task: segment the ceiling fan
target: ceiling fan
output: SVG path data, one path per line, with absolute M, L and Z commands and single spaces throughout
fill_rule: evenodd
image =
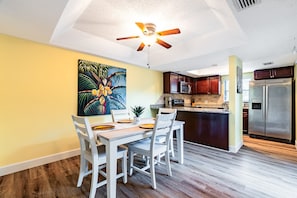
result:
M 141 30 L 143 34 L 143 36 L 131 36 L 118 38 L 115 40 L 123 40 L 127 39 L 140 38 L 147 39 L 150 41 L 142 41 L 137 50 L 138 51 L 142 51 L 145 46 L 145 45 L 149 46 L 153 43 L 151 42 L 155 42 L 164 47 L 168 49 L 169 48 L 172 46 L 168 43 L 158 38 L 160 36 L 165 36 L 174 34 L 178 34 L 180 33 L 180 29 L 178 28 L 168 30 L 157 32 L 156 31 L 156 25 L 152 23 L 146 23 L 136 22 L 136 24 Z

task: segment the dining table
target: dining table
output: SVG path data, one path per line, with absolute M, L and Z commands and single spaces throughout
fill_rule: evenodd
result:
M 93 130 L 98 139 L 101 143 L 105 145 L 106 149 L 106 168 L 107 190 L 107 198 L 116 198 L 116 184 L 117 164 L 116 155 L 118 146 L 132 142 L 150 137 L 152 134 L 152 128 L 140 127 L 148 124 L 152 124 L 155 122 L 154 118 L 143 118 L 137 123 L 132 122 L 134 121 L 128 122 L 104 123 L 107 126 L 113 126 L 110 128 L 98 128 L 94 127 Z M 183 164 L 184 158 L 184 126 L 185 122 L 181 121 L 175 120 L 173 126 L 173 131 L 175 135 L 176 139 L 177 151 L 175 156 L 170 159 L 176 161 L 181 164 Z M 95 122 L 92 126 L 96 126 Z

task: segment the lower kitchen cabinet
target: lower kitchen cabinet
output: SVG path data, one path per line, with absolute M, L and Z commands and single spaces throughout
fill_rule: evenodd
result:
M 177 120 L 185 121 L 184 132 L 184 140 L 188 141 L 201 144 L 218 148 L 226 150 L 229 150 L 228 122 L 229 116 L 228 114 L 220 113 L 199 112 L 183 111 L 178 111 L 177 116 Z
M 243 109 L 243 133 L 247 134 L 248 132 L 248 109 Z

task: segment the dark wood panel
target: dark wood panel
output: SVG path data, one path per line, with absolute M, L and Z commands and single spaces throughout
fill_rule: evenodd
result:
M 244 133 L 248 133 L 248 109 L 243 109 L 243 131 Z
M 172 197 L 185 198 L 199 197 L 204 198 L 213 198 L 217 197 L 224 198 L 252 198 L 259 197 L 263 198 L 282 197 L 286 197 L 291 198 L 296 197 L 297 191 L 296 187 L 297 181 L 297 152 L 294 145 L 249 138 L 246 134 L 244 137 L 244 146 L 240 149 L 238 153 L 231 153 L 216 149 L 211 149 L 207 147 L 203 146 L 185 143 L 184 147 L 185 153 L 184 165 L 172 162 L 172 177 L 165 175 L 163 166 L 156 166 L 156 173 L 157 189 L 153 190 L 149 183 L 150 179 L 142 174 L 136 173 L 132 177 L 128 177 L 128 184 L 123 184 L 119 179 L 117 185 L 117 198 L 149 198 L 153 197 L 164 198 Z M 79 169 L 79 156 L 67 159 L 0 177 L 0 197 L 7 198 L 33 197 L 44 198 L 54 197 L 63 198 L 88 198 L 91 178 L 87 177 L 80 188 L 75 187 L 77 180 Z M 96 196 L 98 198 L 106 197 L 106 186 L 97 189 Z
M 254 71 L 254 79 L 257 80 L 266 79 L 279 78 L 283 78 L 294 77 L 294 66 L 289 66 L 285 67 L 273 68 L 269 69 L 257 70 Z
M 163 89 L 164 93 L 178 93 L 179 91 L 179 75 L 175 73 L 170 72 L 166 72 L 164 73 L 163 74 Z
M 196 93 L 199 94 L 210 94 L 219 95 L 220 93 L 220 76 L 218 75 L 214 76 L 202 77 L 196 79 L 195 83 L 196 89 Z
M 209 79 L 210 91 L 209 89 L 210 94 L 220 95 L 220 76 L 210 76 Z
M 209 92 L 209 81 L 207 77 L 203 77 L 196 79 L 196 93 L 199 94 L 208 94 Z
M 229 149 L 228 126 L 229 126 L 228 119 L 229 114 L 211 113 L 196 112 L 184 111 L 178 111 L 177 116 L 177 120 L 185 121 L 184 134 L 185 140 L 206 145 L 227 150 Z

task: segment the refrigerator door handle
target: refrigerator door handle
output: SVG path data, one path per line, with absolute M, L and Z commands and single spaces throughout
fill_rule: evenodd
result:
M 267 119 L 268 115 L 268 101 L 269 103 L 268 98 L 269 86 L 268 85 L 264 87 L 266 88 L 265 92 L 265 113 L 266 111 L 265 117 L 265 121 Z
M 262 98 L 262 103 L 264 103 L 262 107 L 262 116 L 265 121 L 266 117 L 266 86 L 263 86 L 262 88 L 263 90 L 262 95 L 263 93 Z

